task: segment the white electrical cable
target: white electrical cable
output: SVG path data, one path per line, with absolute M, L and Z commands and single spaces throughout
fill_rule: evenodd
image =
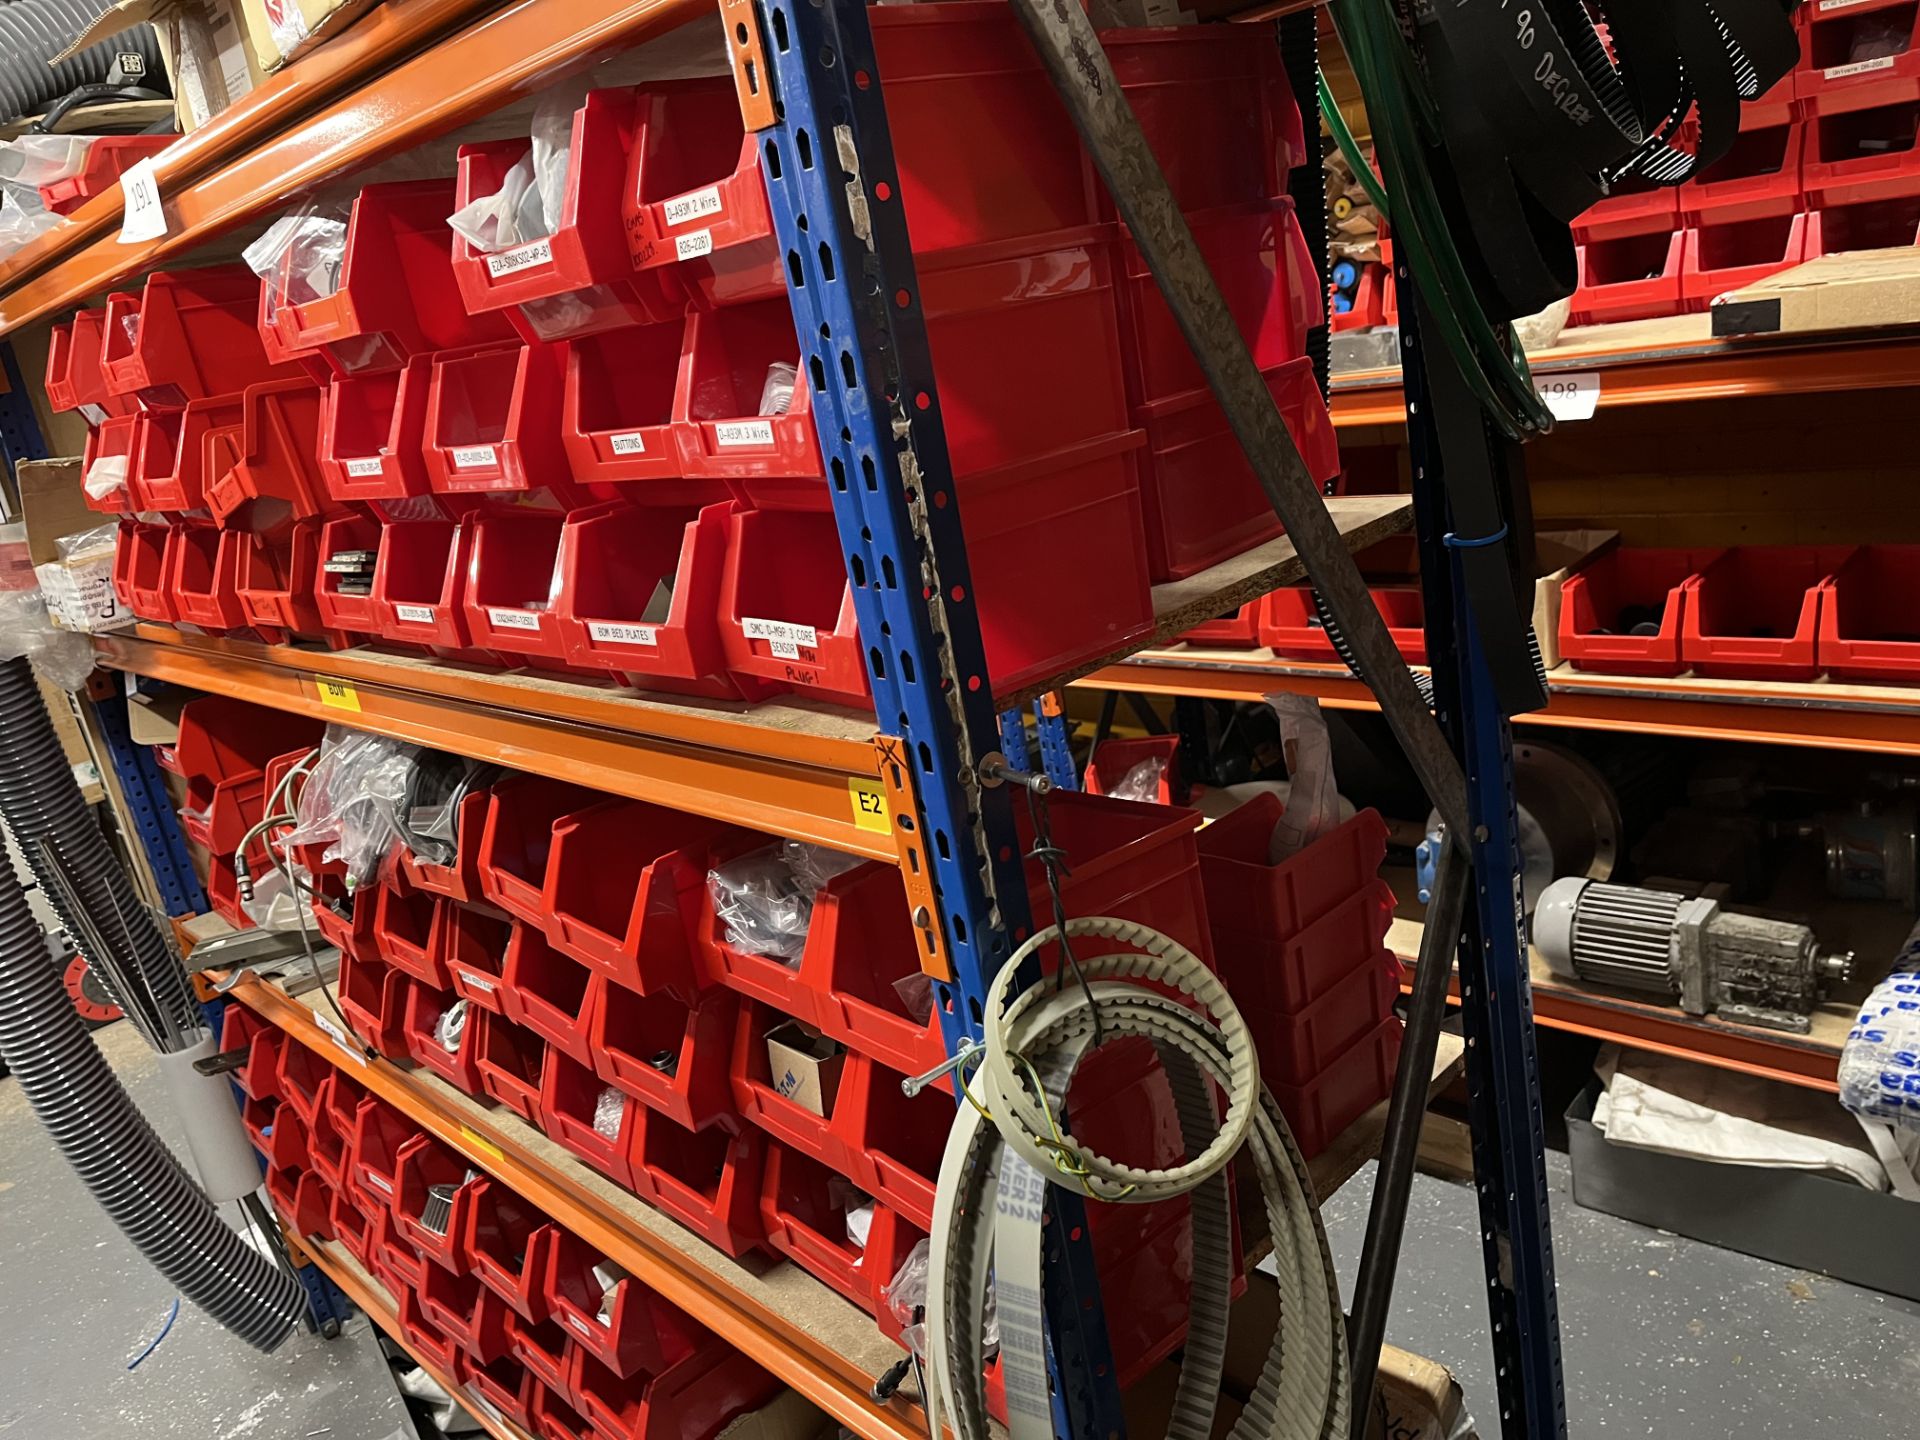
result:
M 1166 936 L 1133 922 L 1092 916 L 1067 921 L 1065 934 L 1115 942 L 1129 950 L 1080 962 L 1086 985 L 1041 983 L 1011 995 L 1023 966 L 1061 931 L 1041 930 L 1012 955 L 989 989 L 979 1070 L 971 1080 L 958 1073 L 975 1104 L 962 1104 L 940 1168 L 928 1288 L 928 1433 L 950 1427 L 959 1440 L 981 1440 L 988 1434 L 981 1333 L 989 1271 L 994 1275 L 1011 1440 L 1039 1440 L 1052 1434 L 1041 1312 L 1046 1216 L 1043 1180 L 1103 1203 L 1141 1204 L 1189 1195 L 1195 1238 L 1188 1341 L 1168 1434 L 1185 1440 L 1210 1436 L 1225 1358 L 1227 1309 L 1233 1278 L 1227 1163 L 1240 1154 L 1254 1165 L 1272 1233 L 1282 1321 L 1259 1379 L 1230 1434 L 1231 1440 L 1332 1440 L 1348 1433 L 1351 1394 L 1340 1294 L 1305 1165 L 1270 1094 L 1263 1088 L 1248 1030 L 1227 992 L 1199 958 Z M 1170 1169 L 1142 1169 L 1091 1152 L 1059 1123 L 1061 1098 L 1096 1033 L 1102 1041 L 1139 1035 L 1153 1040 L 1174 1090 L 1190 1161 Z M 1210 1082 L 1226 1094 L 1226 1115 L 1215 1123 Z

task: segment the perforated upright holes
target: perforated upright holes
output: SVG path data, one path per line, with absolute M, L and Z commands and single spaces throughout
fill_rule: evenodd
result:
M 883 654 L 876 646 L 870 649 L 870 664 L 873 675 L 876 679 L 884 679 L 886 675 L 885 663 Z
M 802 261 L 798 251 L 790 249 L 786 255 L 790 284 L 796 290 L 803 289 L 805 284 Z
M 836 279 L 836 273 L 832 249 L 828 242 L 822 241 L 819 246 L 819 257 L 821 269 L 824 279 L 830 283 Z
M 933 773 L 934 767 L 933 756 L 930 748 L 925 741 L 917 742 L 917 751 L 923 773 L 929 774 Z
M 749 33 L 745 23 L 736 23 L 735 37 L 738 44 L 745 47 L 749 42 Z
M 863 453 L 860 458 L 863 480 L 866 488 L 870 491 L 877 491 L 877 469 L 871 456 Z
M 797 152 L 803 170 L 813 170 L 813 156 L 810 136 L 805 129 L 796 129 L 795 134 L 795 140 Z
M 790 45 L 786 15 L 783 8 L 775 7 L 771 15 L 771 22 L 777 51 L 784 53 L 788 51 Z
M 882 555 L 881 563 L 883 582 L 887 589 L 898 589 L 894 563 L 891 555 Z
M 844 382 L 848 389 L 857 388 L 858 383 L 856 369 L 851 352 L 843 349 L 840 354 Z
M 846 474 L 843 460 L 837 456 L 830 459 L 830 468 L 834 490 L 844 492 L 847 488 Z
M 816 393 L 824 394 L 827 386 L 823 362 L 817 353 L 809 356 L 809 368 Z
M 900 654 L 901 674 L 904 680 L 910 684 L 917 683 L 915 669 L 910 651 L 902 650 Z
M 848 562 L 853 585 L 858 588 L 865 588 L 867 583 L 865 565 L 861 556 L 857 553 L 849 554 Z
M 822 69 L 830 69 L 835 67 L 837 60 L 835 53 L 828 47 L 823 46 L 818 54 L 818 62 Z
M 951 849 L 945 830 L 935 830 L 935 838 L 936 847 L 942 861 L 951 861 Z
M 777 181 L 782 178 L 781 160 L 777 145 L 773 139 L 769 138 L 763 148 L 763 161 L 767 178 Z

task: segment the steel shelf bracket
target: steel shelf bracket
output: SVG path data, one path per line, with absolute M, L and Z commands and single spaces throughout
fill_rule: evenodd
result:
M 979 763 L 1000 744 L 932 361 L 870 29 L 861 0 L 759 0 L 754 27 L 739 3 L 723 7 L 748 123 L 755 131 L 799 342 L 801 383 L 808 384 L 880 727 L 899 740 L 886 788 L 916 802 L 893 809 L 891 820 L 924 859 L 952 978 L 935 982 L 936 1003 L 950 1054 L 963 1038 L 978 1038 L 988 984 L 1032 924 L 1008 787 L 983 784 Z M 1046 1306 L 1054 1380 L 1051 1397 L 1008 1397 L 1044 1409 L 1064 1440 L 1107 1440 L 1125 1434 L 1104 1314 L 1097 1300 L 1080 1198 L 1055 1190 L 1050 1201 Z M 760 85 L 771 89 L 773 123 L 756 127 Z M 749 63 L 757 48 L 766 72 Z
M 1080 788 L 1080 777 L 1075 768 L 1062 696 L 1057 690 L 1044 693 L 1036 699 L 1034 709 L 1044 771 L 1056 788 L 1075 790 Z

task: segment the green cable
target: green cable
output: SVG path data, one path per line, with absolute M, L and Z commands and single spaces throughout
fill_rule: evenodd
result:
M 1507 326 L 1503 337 L 1485 314 L 1452 237 L 1448 217 L 1428 171 L 1417 161 L 1430 146 L 1438 144 L 1436 111 L 1394 17 L 1390 0 L 1334 0 L 1331 12 L 1367 104 L 1385 175 L 1384 197 L 1376 194 L 1371 171 L 1362 158 L 1323 81 L 1319 91 L 1334 137 L 1385 218 L 1390 216 L 1399 248 L 1439 333 L 1438 338 L 1454 359 L 1472 392 L 1505 434 L 1517 440 L 1552 428 L 1552 416 L 1533 389 L 1523 351 Z

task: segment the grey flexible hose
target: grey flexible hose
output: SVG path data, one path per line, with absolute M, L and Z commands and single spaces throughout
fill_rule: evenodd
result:
M 299 1282 L 241 1241 L 154 1133 L 106 1063 L 64 990 L 12 865 L 0 863 L 0 1052 L 49 1135 L 117 1227 L 185 1297 L 256 1349 L 270 1352 L 291 1332 L 306 1308 Z M 0 737 L 0 748 L 13 749 L 19 742 L 10 730 Z
M 199 1023 L 182 969 L 90 813 L 62 751 L 28 660 L 14 659 L 0 664 L 0 812 L 71 938 L 86 933 L 45 874 L 40 840 L 49 838 L 64 861 L 68 878 L 91 919 L 109 941 L 120 942 L 122 963 L 143 973 L 161 1008 L 180 1031 L 192 1030 Z M 1 17 L 18 6 L 0 6 Z
M 153 27 L 145 24 L 130 28 L 55 64 L 48 64 L 108 8 L 112 0 L 16 0 L 0 6 L 0 119 L 15 119 L 41 112 L 49 103 L 81 86 L 104 81 L 120 53 L 137 52 L 143 57 L 149 84 L 165 74 Z

